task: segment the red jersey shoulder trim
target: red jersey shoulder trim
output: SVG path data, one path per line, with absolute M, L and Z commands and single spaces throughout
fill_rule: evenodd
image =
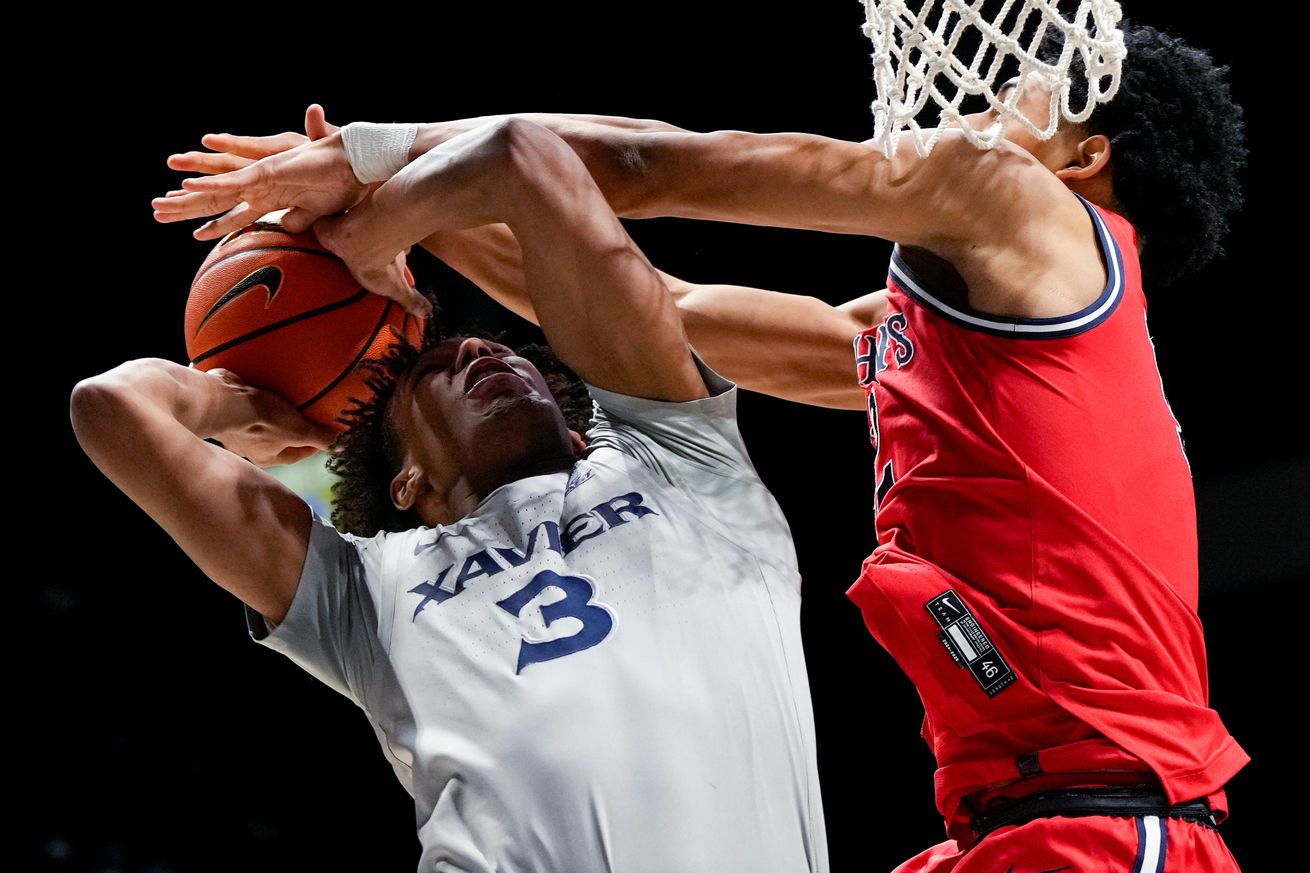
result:
M 1069 315 L 1050 318 L 1027 318 L 999 316 L 956 308 L 936 296 L 905 262 L 898 247 L 893 250 L 889 271 L 889 279 L 908 296 L 927 309 L 963 328 L 1008 338 L 1053 339 L 1070 337 L 1087 331 L 1108 319 L 1124 295 L 1126 283 L 1123 257 L 1120 246 L 1105 219 L 1094 205 L 1078 196 L 1093 220 L 1107 273 L 1107 284 L 1099 297 L 1086 307 Z

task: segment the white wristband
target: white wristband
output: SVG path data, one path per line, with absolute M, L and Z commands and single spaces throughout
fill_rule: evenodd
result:
M 409 151 L 416 137 L 418 124 L 380 124 L 365 122 L 352 122 L 341 129 L 344 146 L 349 163 L 358 181 L 363 184 L 388 180 L 409 163 Z

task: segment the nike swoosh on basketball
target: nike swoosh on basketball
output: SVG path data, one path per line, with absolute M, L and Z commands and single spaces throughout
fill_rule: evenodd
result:
M 195 331 L 196 336 L 206 322 L 225 306 L 252 289 L 263 286 L 267 289 L 268 296 L 264 308 L 269 310 L 280 287 L 283 274 L 278 266 L 268 265 L 257 269 L 240 280 L 213 304 L 200 322 Z

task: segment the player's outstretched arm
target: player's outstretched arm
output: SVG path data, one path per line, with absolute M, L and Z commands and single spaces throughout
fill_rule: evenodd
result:
M 217 215 L 193 231 L 198 239 L 214 239 L 252 223 L 268 211 L 290 209 L 282 224 L 295 233 L 304 230 L 320 217 L 341 212 L 360 202 L 370 186 L 359 181 L 349 166 L 340 127 L 327 122 L 322 105 L 312 103 L 305 111 L 304 134 L 289 132 L 264 136 L 206 134 L 201 143 L 214 151 L 190 151 L 171 155 L 166 162 L 171 169 L 200 174 L 183 180 L 182 187 L 152 201 L 156 220 L 170 223 Z M 682 130 L 663 122 L 594 115 L 527 115 L 518 117 L 535 120 L 568 137 L 573 148 L 599 166 L 616 154 L 608 140 L 608 131 L 673 132 Z M 402 163 L 407 163 L 454 137 L 512 117 L 503 114 L 423 126 Z
M 696 284 L 660 273 L 675 300 L 688 340 L 712 368 L 744 388 L 799 403 L 838 408 L 865 410 L 866 396 L 855 380 L 851 346 L 855 335 L 881 319 L 885 291 L 836 308 L 816 298 L 725 284 Z M 517 315 L 535 323 L 539 320 L 526 289 L 521 249 L 512 232 L 504 225 L 490 225 L 473 229 L 437 232 L 420 243 Z
M 816 299 L 730 285 L 697 285 L 662 274 L 677 303 L 689 341 L 714 368 L 743 387 L 798 402 L 842 408 L 864 408 L 863 392 L 854 384 L 850 359 L 850 338 L 871 324 L 869 313 L 832 307 Z M 297 166 L 263 174 L 263 187 L 245 189 L 238 176 L 229 176 L 227 193 L 180 190 L 156 201 L 160 221 L 176 221 L 228 207 L 234 211 L 197 231 L 204 235 L 231 229 L 263 209 L 308 192 L 294 187 L 315 178 L 320 199 L 335 194 L 343 205 L 354 205 L 367 189 L 351 178 L 339 140 L 322 143 L 312 155 L 306 150 Z M 536 323 L 538 319 L 525 287 L 521 249 L 512 232 L 502 224 L 468 229 L 439 231 L 420 242 L 512 311 Z M 232 174 L 254 163 L 334 135 L 340 129 L 326 121 L 321 105 L 312 104 L 305 113 L 305 135 L 289 132 L 270 136 L 206 135 L 202 143 L 215 151 L 192 151 L 169 157 L 170 168 L 202 174 Z M 662 122 L 602 116 L 533 115 L 520 117 L 547 125 L 621 191 L 627 171 L 621 135 L 687 132 Z M 452 136 L 508 118 L 503 116 L 421 126 L 416 143 L 438 145 Z M 257 208 L 230 200 L 238 195 L 263 196 Z M 312 210 L 302 209 L 299 218 L 316 217 Z
M 544 332 L 561 359 L 592 385 L 625 394 L 674 402 L 705 396 L 706 390 L 688 349 L 678 312 L 663 280 L 628 236 L 579 158 L 559 137 L 531 122 L 511 118 L 457 137 L 408 165 L 346 216 L 322 220 L 315 227 L 321 241 L 343 258 L 366 288 L 402 280 L 392 267 L 396 252 L 437 232 L 497 223 L 507 224 L 522 248 L 523 283 Z
M 1032 168 L 1012 150 L 978 151 L 961 136 L 945 135 L 927 159 L 906 148 L 890 160 L 870 145 L 799 133 L 759 134 L 739 131 L 691 132 L 657 121 L 581 115 L 525 114 L 421 124 L 407 154 L 410 161 L 467 132 L 514 117 L 548 128 L 578 154 L 616 214 L 626 217 L 675 216 L 878 236 L 938 251 L 964 239 L 978 241 L 1006 221 L 997 208 L 1016 199 L 1013 173 Z M 195 231 L 200 239 L 216 238 L 253 221 L 264 211 L 297 206 L 288 226 L 298 231 L 316 218 L 358 202 L 366 187 L 350 176 L 340 132 L 322 122 L 319 106 L 309 109 L 323 135 L 311 142 L 286 133 L 273 137 L 206 136 L 204 143 L 220 153 L 189 152 L 169 158 L 171 168 L 218 175 L 185 179 L 179 192 L 152 201 L 159 221 L 178 221 L 226 213 Z M 311 177 L 322 187 L 311 192 L 300 183 Z M 250 166 L 240 163 L 248 158 L 266 158 Z M 1022 204 L 1014 203 L 1013 213 L 1022 214 Z
M 864 408 L 864 397 L 851 375 L 850 341 L 855 333 L 869 326 L 868 313 L 852 313 L 811 298 L 728 285 L 696 285 L 662 274 L 674 295 L 690 342 L 714 368 L 743 387 L 798 402 L 842 408 Z M 237 194 L 263 197 L 257 208 L 239 202 L 228 216 L 206 225 L 198 233 L 212 235 L 283 201 L 306 193 L 306 183 L 316 179 L 320 199 L 336 193 L 342 204 L 353 205 L 365 192 L 365 185 L 339 183 L 348 167 L 339 141 L 323 144 L 311 155 L 307 150 L 296 166 L 271 167 L 258 190 L 241 188 L 240 177 L 229 177 L 229 194 L 179 190 L 157 200 L 161 221 L 173 221 L 226 207 Z M 420 242 L 511 310 L 535 323 L 538 319 L 525 287 L 521 247 L 511 231 L 504 224 L 436 232 Z M 171 156 L 170 168 L 204 174 L 228 174 L 338 132 L 339 128 L 327 122 L 320 105 L 312 104 L 305 114 L 305 135 L 290 132 L 268 136 L 207 135 L 202 142 L 214 152 L 193 151 Z M 603 164 L 612 144 L 608 133 L 686 132 L 661 122 L 600 116 L 522 116 L 543 121 L 565 135 L 583 159 Z M 454 134 L 506 119 L 502 116 L 425 126 L 419 137 L 443 141 Z M 302 209 L 301 220 L 315 214 Z M 759 350 L 768 349 L 767 360 Z
M 994 207 L 984 216 L 977 207 L 1014 199 L 1012 168 L 997 172 L 997 163 L 1015 163 L 1014 172 L 1029 169 L 1013 150 L 979 151 L 962 136 L 948 132 L 926 159 L 910 148 L 903 148 L 890 160 L 872 145 L 802 133 L 694 132 L 656 121 L 599 116 L 524 114 L 516 115 L 555 132 L 579 155 L 617 215 L 634 218 L 668 216 L 877 236 L 938 251 L 962 240 L 976 240 L 1002 221 Z M 487 118 L 421 124 L 408 154 L 411 160 Z
M 280 622 L 292 601 L 308 545 L 311 517 L 305 502 L 250 462 L 266 465 L 293 462 L 328 447 L 335 433 L 306 421 L 283 398 L 246 386 L 228 371 L 199 372 L 164 360 L 145 359 L 130 362 L 77 384 L 71 398 L 71 420 L 80 444 L 97 467 L 162 527 L 210 578 L 271 620 Z M 221 440 L 230 450 L 205 442 L 209 438 Z

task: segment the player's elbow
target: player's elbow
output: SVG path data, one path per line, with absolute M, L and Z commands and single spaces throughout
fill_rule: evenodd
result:
M 70 400 L 70 417 L 72 426 L 80 444 L 87 449 L 103 435 L 105 423 L 114 416 L 115 407 L 121 403 L 121 388 L 105 377 L 109 374 L 103 374 L 80 381 L 73 389 Z
M 134 385 L 152 368 L 153 362 L 148 359 L 128 362 L 102 374 L 84 379 L 75 385 L 70 396 L 70 421 L 80 443 L 86 450 L 91 444 L 119 437 L 124 410 L 130 407 L 135 390 Z
M 494 155 L 491 171 L 496 174 L 504 219 L 513 226 L 515 219 L 539 218 L 543 210 L 554 211 L 563 208 L 580 193 L 596 186 L 582 161 L 560 137 L 543 126 L 522 118 L 512 117 L 496 122 L 487 141 Z
M 569 146 L 557 135 L 545 127 L 527 119 L 512 116 L 496 122 L 492 140 L 503 172 L 517 185 L 535 188 L 547 184 L 565 185 L 575 177 L 586 174 L 585 165 Z

